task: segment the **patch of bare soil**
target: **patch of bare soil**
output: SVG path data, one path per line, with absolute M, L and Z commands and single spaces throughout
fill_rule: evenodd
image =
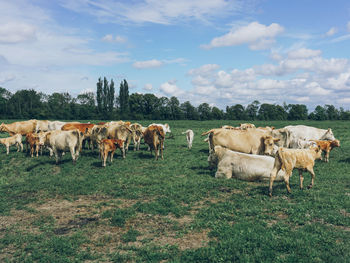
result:
M 279 213 L 272 213 L 274 214 L 268 213 L 268 214 L 276 218 L 277 219 L 272 219 L 267 221 L 268 226 L 271 226 L 278 223 L 279 221 L 284 220 L 288 218 L 288 215 L 282 212 L 277 212 Z

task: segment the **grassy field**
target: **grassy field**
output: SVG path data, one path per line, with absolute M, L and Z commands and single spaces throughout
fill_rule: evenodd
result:
M 170 125 L 174 137 L 165 141 L 164 160 L 155 161 L 143 144 L 137 153 L 131 149 L 123 161 L 118 151 L 112 164 L 108 163 L 106 168 L 102 168 L 97 152 L 84 150 L 74 167 L 69 153 L 65 155 L 61 164 L 57 165 L 47 155 L 31 158 L 25 153 L 17 153 L 14 146 L 7 157 L 5 147 L 0 147 L 0 262 L 235 262 L 350 262 L 350 159 L 349 122 L 253 122 L 259 126 L 272 125 L 279 128 L 289 124 L 304 124 L 324 128 L 331 127 L 335 135 L 341 142 L 341 147 L 332 150 L 329 163 L 318 161 L 315 166 L 316 180 L 312 190 L 299 190 L 299 181 L 296 170 L 291 178 L 292 194 L 287 195 L 284 182 L 275 182 L 272 198 L 268 197 L 268 182 L 246 182 L 233 179 L 227 180 L 214 178 L 215 171 L 208 170 L 208 144 L 204 142 L 201 133 L 224 124 L 237 125 L 235 121 L 171 121 Z M 180 133 L 189 128 L 193 129 L 195 136 L 192 150 L 187 150 L 185 136 Z M 310 182 L 310 175 L 305 175 L 305 186 Z M 140 122 L 144 125 L 152 122 Z

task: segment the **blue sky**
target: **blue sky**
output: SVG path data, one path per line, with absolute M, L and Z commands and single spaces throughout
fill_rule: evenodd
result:
M 84 92 L 96 90 L 96 83 L 99 77 L 113 78 L 118 87 L 121 80 L 126 79 L 130 86 L 130 93 L 153 93 L 159 96 L 177 96 L 181 102 L 189 100 L 195 105 L 205 102 L 220 108 L 238 103 L 246 105 L 257 99 L 262 103 L 304 103 L 312 110 L 317 105 L 331 104 L 350 110 L 350 2 L 345 0 L 323 1 L 306 0 L 302 1 L 236 0 L 185 0 L 169 1 L 155 0 L 133 1 L 91 0 L 59 0 L 55 1 L 39 0 L 0 0 L 0 86 L 14 92 L 20 89 L 34 89 L 48 94 L 67 91 L 74 96 Z

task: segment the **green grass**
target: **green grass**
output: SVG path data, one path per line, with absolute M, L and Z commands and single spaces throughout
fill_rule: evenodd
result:
M 107 163 L 107 167 L 103 168 L 96 152 L 84 150 L 74 167 L 70 154 L 66 154 L 59 166 L 47 155 L 31 158 L 24 153 L 17 153 L 14 146 L 7 157 L 5 147 L 0 146 L 0 262 L 158 262 L 162 261 L 177 262 L 350 262 L 350 159 L 349 122 L 253 122 L 259 126 L 271 125 L 278 128 L 291 124 L 304 124 L 322 128 L 331 127 L 335 135 L 341 142 L 341 147 L 332 150 L 329 164 L 317 160 L 315 186 L 310 190 L 299 190 L 299 181 L 296 170 L 291 178 L 292 194 L 288 195 L 283 182 L 275 182 L 274 187 L 274 197 L 268 197 L 268 182 L 246 182 L 233 179 L 227 180 L 214 178 L 215 171 L 208 170 L 208 147 L 200 133 L 225 124 L 238 126 L 239 121 L 168 121 L 175 138 L 165 140 L 164 160 L 156 160 L 146 150 L 146 146 L 141 144 L 141 151 L 134 152 L 131 146 L 125 160 L 118 151 L 113 163 Z M 180 133 L 189 128 L 195 132 L 193 148 L 188 151 L 185 136 Z M 305 175 L 305 186 L 311 179 L 309 175 Z M 145 125 L 152 122 L 140 122 Z

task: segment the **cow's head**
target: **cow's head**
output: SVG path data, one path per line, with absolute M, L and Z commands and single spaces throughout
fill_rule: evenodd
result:
M 214 149 L 209 151 L 208 161 L 210 169 L 212 169 L 216 167 L 221 159 L 222 159 L 227 150 L 226 148 L 219 146 L 215 146 Z
M 275 143 L 279 141 L 280 140 L 279 138 L 275 138 L 271 136 L 268 135 L 263 137 L 264 147 L 264 154 L 267 155 L 271 155 L 271 156 L 276 154 L 276 151 L 277 147 L 275 147 Z
M 42 146 L 45 144 L 46 135 L 45 132 L 41 132 L 37 134 L 38 142 L 39 145 Z
M 168 123 L 165 123 L 164 128 L 165 126 L 165 130 L 163 131 L 170 133 L 171 133 L 170 127 Z
M 318 146 L 314 147 L 310 147 L 310 149 L 314 151 L 316 153 L 315 158 L 315 160 L 320 159 L 322 160 L 322 151 L 320 147 Z
M 338 140 L 334 140 L 332 141 L 331 142 L 331 146 L 334 147 L 340 147 L 340 141 Z
M 328 129 L 325 134 L 321 137 L 321 140 L 335 140 L 335 138 L 331 128 L 328 128 Z
M 0 132 L 6 131 L 5 130 L 5 124 L 3 123 L 1 123 L 0 128 Z

